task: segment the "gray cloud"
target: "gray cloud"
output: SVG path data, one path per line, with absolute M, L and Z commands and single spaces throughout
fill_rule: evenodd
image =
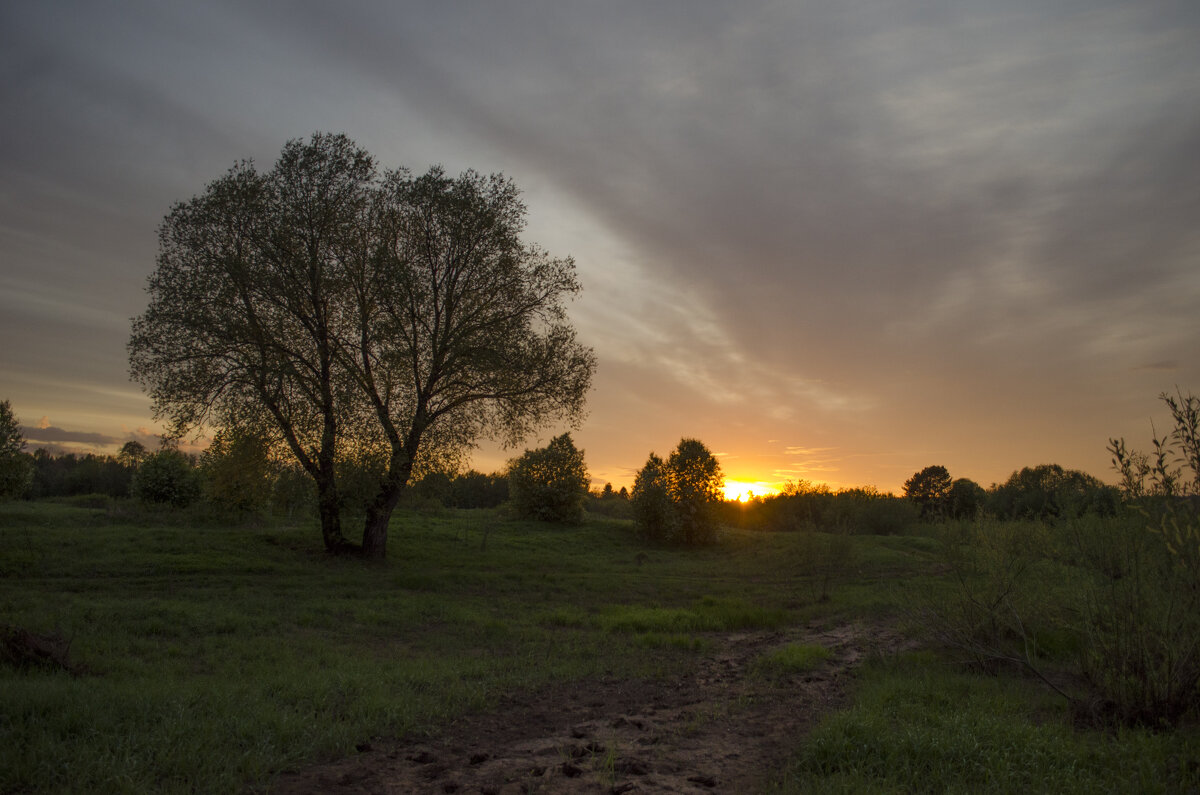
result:
M 5 254 L 2 334 L 23 344 L 0 355 L 5 372 L 36 374 L 40 366 L 124 388 L 124 319 L 140 311 L 144 278 L 153 264 L 153 229 L 171 202 L 196 192 L 239 157 L 272 160 L 284 140 L 320 129 L 345 130 L 391 165 L 505 170 L 529 191 L 531 224 L 577 257 L 587 290 L 577 310 L 603 364 L 591 413 L 593 469 L 616 473 L 673 444 L 670 433 L 729 435 L 719 446 L 731 452 L 750 433 L 795 447 L 838 448 L 838 460 L 807 463 L 895 485 L 934 456 L 1001 470 L 1062 449 L 1078 466 L 1104 466 L 1103 440 L 1145 416 L 1164 379 L 1197 385 L 1200 226 L 1200 6 L 1177 2 L 955 3 L 933 0 L 858 0 L 796 4 L 768 2 L 354 4 L 336 9 L 311 0 L 276 9 L 229 2 L 175 8 L 156 3 L 33 5 L 5 13 L 0 32 L 0 98 L 8 108 L 0 157 L 0 245 Z
M 27 443 L 35 446 L 39 443 L 61 443 L 70 442 L 94 446 L 103 446 L 116 444 L 122 441 L 120 438 L 92 432 L 74 431 L 53 426 L 41 427 L 34 427 L 22 426 L 20 430 Z

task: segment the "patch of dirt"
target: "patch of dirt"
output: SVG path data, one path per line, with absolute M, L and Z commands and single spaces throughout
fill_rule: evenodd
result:
M 57 633 L 45 634 L 35 634 L 20 627 L 0 625 L 0 663 L 18 669 L 38 669 L 58 671 L 65 671 L 76 676 L 86 672 L 83 667 L 69 661 L 70 641 Z
M 557 687 L 520 699 L 513 698 L 491 713 L 464 717 L 435 739 L 386 747 L 364 744 L 356 756 L 278 777 L 268 790 L 276 795 L 410 793 L 662 793 L 752 792 L 763 788 L 797 749 L 798 741 L 822 717 L 846 703 L 848 675 L 872 652 L 891 653 L 907 645 L 899 635 L 883 627 L 854 624 L 834 628 L 724 634 L 694 673 L 669 682 L 602 680 Z M 820 644 L 832 655 L 812 672 L 766 676 L 753 671 L 754 663 L 772 650 L 790 643 Z

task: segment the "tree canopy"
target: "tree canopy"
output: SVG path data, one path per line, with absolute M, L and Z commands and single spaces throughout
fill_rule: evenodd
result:
M 700 440 L 684 438 L 665 461 L 652 452 L 645 466 L 637 474 L 631 498 L 636 521 L 646 536 L 659 540 L 698 544 L 710 539 L 715 529 L 716 516 L 715 509 L 721 503 L 724 479 L 718 461 Z
M 904 483 L 904 495 L 920 507 L 922 518 L 928 518 L 945 516 L 950 507 L 952 485 L 953 481 L 946 467 L 939 465 L 934 465 L 925 468 L 915 474 Z
M 382 461 L 365 519 L 361 551 L 370 558 L 384 556 L 389 518 L 416 467 L 454 460 L 484 436 L 514 443 L 548 420 L 579 420 L 594 368 L 593 352 L 578 342 L 563 303 L 580 290 L 571 258 L 557 259 L 521 240 L 526 210 L 513 183 L 501 175 L 484 176 L 471 171 L 449 178 L 439 166 L 416 178 L 404 168 L 380 172 L 369 154 L 343 135 L 317 134 L 308 141 L 289 141 L 272 170 L 261 174 L 250 162 L 238 163 L 197 197 L 175 205 L 160 227 L 158 264 L 149 281 L 150 306 L 134 323 L 129 346 L 132 376 L 150 390 L 156 417 L 168 419 L 176 436 L 206 424 L 252 426 L 268 431 L 275 446 L 289 452 L 316 484 L 324 541 L 332 552 L 351 547 L 342 534 L 337 463 L 348 454 Z
M 527 451 L 520 457 L 511 462 L 509 468 L 509 485 L 513 506 L 520 515 L 544 521 L 572 524 L 580 523 L 583 518 L 583 502 L 588 492 L 589 476 L 585 464 L 583 452 L 576 447 L 569 434 L 563 434 L 552 439 L 546 447 Z
M 20 430 L 20 426 L 8 400 L 3 400 L 0 404 L 0 499 L 21 496 L 29 486 L 33 471 L 31 459 L 23 452 L 25 442 Z

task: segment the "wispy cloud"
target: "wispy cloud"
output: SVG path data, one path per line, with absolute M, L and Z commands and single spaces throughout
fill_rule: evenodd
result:
M 94 446 L 103 446 L 115 444 L 121 441 L 120 438 L 99 433 L 69 430 L 49 425 L 43 426 L 39 425 L 34 427 L 26 426 L 21 427 L 21 433 L 28 443 L 32 444 L 40 442 L 53 443 L 73 443 Z

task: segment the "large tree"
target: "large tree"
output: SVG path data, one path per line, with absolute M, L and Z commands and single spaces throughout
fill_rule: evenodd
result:
M 591 350 L 579 344 L 565 315 L 564 301 L 579 290 L 571 259 L 555 259 L 520 240 L 526 211 L 511 180 L 469 172 L 452 179 L 436 167 L 417 179 L 402 169 L 379 174 L 370 155 L 342 135 L 317 134 L 309 141 L 290 141 L 272 171 L 260 174 L 251 163 L 239 163 L 198 197 L 176 205 L 161 226 L 158 264 L 149 284 L 150 306 L 134 323 L 130 347 L 132 375 L 149 388 L 157 418 L 168 418 L 176 435 L 206 424 L 266 427 L 316 483 L 323 536 L 331 552 L 351 548 L 342 534 L 336 464 L 345 457 L 368 454 L 385 462 L 367 512 L 361 549 L 368 557 L 384 557 L 389 518 L 415 468 L 423 461 L 456 456 L 487 435 L 514 443 L 533 427 L 554 418 L 578 419 L 595 365 Z

